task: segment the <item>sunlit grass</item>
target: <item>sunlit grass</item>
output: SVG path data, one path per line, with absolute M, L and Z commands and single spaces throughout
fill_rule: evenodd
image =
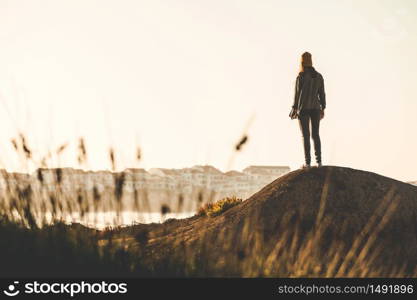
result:
M 215 216 L 217 216 L 221 214 L 230 208 L 239 204 L 243 201 L 242 199 L 235 197 L 237 196 L 233 196 L 231 197 L 227 197 L 217 201 L 213 203 L 207 203 L 199 209 L 197 215 L 201 216 L 205 215 L 210 217 Z
M 26 276 L 31 275 L 47 276 L 60 275 L 143 276 L 152 277 L 183 276 L 279 277 L 394 277 L 417 276 L 417 271 L 388 262 L 382 265 L 377 262 L 382 245 L 378 244 L 378 236 L 399 204 L 393 189 L 388 192 L 360 234 L 350 243 L 328 235 L 335 221 L 327 217 L 323 212 L 326 205 L 330 174 L 325 177 L 316 222 L 307 232 L 301 229 L 302 219 L 289 213 L 277 229 L 280 233 L 279 239 L 270 239 L 258 225 L 258 215 L 247 215 L 243 224 L 236 224 L 236 228 L 222 228 L 217 232 L 207 230 L 217 218 L 204 218 L 226 215 L 229 209 L 245 202 L 241 199 L 233 196 L 214 202 L 203 203 L 201 193 L 197 194 L 194 207 L 201 207 L 195 216 L 186 220 L 168 220 L 162 224 L 138 224 L 127 228 L 112 227 L 102 230 L 87 228 L 79 224 L 71 224 L 73 220 L 67 217 L 75 214 L 83 216 L 109 211 L 116 211 L 114 224 L 118 224 L 117 215 L 125 210 L 146 212 L 151 206 L 147 190 L 136 188 L 130 195 L 125 194 L 124 186 L 130 175 L 124 172 L 110 172 L 107 178 L 112 184 L 103 188 L 99 181 L 88 182 L 59 168 L 47 169 L 48 161 L 46 157 L 39 164 L 40 168 L 35 172 L 35 178 L 29 178 L 27 174 L 2 172 L 2 182 L 0 208 L 0 275 Z M 24 136 L 20 136 L 12 141 L 13 146 L 23 160 L 33 160 L 32 152 Z M 162 203 L 159 212 L 166 214 L 176 207 L 193 207 L 180 198 L 178 203 Z M 89 156 L 84 141 L 80 138 L 78 158 L 79 164 L 84 164 Z M 202 234 L 196 237 L 191 234 L 200 218 L 206 219 L 201 229 Z M 109 159 L 113 169 L 117 166 L 114 150 L 109 149 Z M 66 147 L 60 147 L 57 151 L 62 152 Z

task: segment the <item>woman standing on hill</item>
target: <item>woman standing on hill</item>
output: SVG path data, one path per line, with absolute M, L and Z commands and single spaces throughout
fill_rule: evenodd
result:
M 311 55 L 308 51 L 302 54 L 301 61 L 301 70 L 296 80 L 295 89 L 295 96 L 294 101 L 290 115 L 292 119 L 298 118 L 303 138 L 305 161 L 303 168 L 309 168 L 311 165 L 310 142 L 310 121 L 312 129 L 311 134 L 314 143 L 316 163 L 318 167 L 322 167 L 321 150 L 321 143 L 319 133 L 320 120 L 324 117 L 324 111 L 326 107 L 326 103 L 323 77 L 312 65 L 312 60 Z

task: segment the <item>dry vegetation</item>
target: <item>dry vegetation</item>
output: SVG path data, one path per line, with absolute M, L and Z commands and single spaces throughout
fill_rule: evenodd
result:
M 241 203 L 243 200 L 234 196 L 230 197 L 227 197 L 223 199 L 217 201 L 213 203 L 211 202 L 207 203 L 200 208 L 197 213 L 198 216 L 217 216 L 221 214 L 230 208 Z
M 69 192 L 62 187 L 62 169 L 54 169 L 54 189 L 47 185 L 42 169 L 37 170 L 37 183 L 27 182 L 22 174 L 2 172 L 4 185 L 1 192 L 0 211 L 0 276 L 75 276 L 79 275 L 169 277 L 175 276 L 290 277 L 394 277 L 417 276 L 417 249 L 416 242 L 417 188 L 375 174 L 343 168 L 327 168 L 299 170 L 278 179 L 245 201 L 234 197 L 203 205 L 195 217 L 181 220 L 170 219 L 161 224 L 139 224 L 123 228 L 109 228 L 103 231 L 87 228 L 79 224 L 68 225 L 61 221 L 64 215 L 75 212 L 82 214 L 100 211 L 104 208 L 119 211 L 124 210 L 123 189 L 125 175 L 122 171 L 113 173 L 114 186 L 112 191 L 86 190 L 75 181 L 76 190 Z M 31 151 L 23 135 L 11 142 L 23 160 L 32 160 Z M 147 209 L 145 191 L 137 190 L 134 194 L 134 210 Z M 80 138 L 78 158 L 81 165 L 87 160 L 87 152 L 84 141 Z M 109 158 L 114 170 L 116 166 L 114 150 L 110 149 Z M 47 168 L 47 157 L 38 163 L 43 168 Z M 162 213 L 169 211 L 169 204 L 161 208 Z M 202 202 L 199 196 L 195 201 Z

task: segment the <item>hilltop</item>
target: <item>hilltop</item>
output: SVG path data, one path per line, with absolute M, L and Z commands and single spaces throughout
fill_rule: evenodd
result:
M 251 277 L 267 276 L 276 277 L 347 277 L 392 277 L 417 276 L 417 187 L 373 173 L 346 168 L 329 166 L 295 171 L 278 178 L 247 199 L 216 215 L 202 213 L 186 219 L 170 219 L 163 223 L 143 224 L 101 231 L 90 229 L 79 224 L 67 225 L 63 223 L 32 229 L 8 221 L 0 216 L 0 253 L 1 275 L 19 277 L 28 275 L 49 277 L 56 276 L 89 276 L 204 277 L 220 276 Z
M 170 220 L 162 224 L 137 225 L 121 231 L 120 235 L 135 235 L 135 241 L 129 246 L 140 251 L 146 261 L 151 262 L 154 270 L 159 270 L 159 275 L 234 276 L 294 276 L 293 272 L 300 272 L 301 276 L 323 276 L 325 270 L 329 276 L 393 276 L 397 274 L 415 274 L 417 262 L 417 187 L 373 173 L 348 168 L 328 166 L 294 171 L 276 179 L 246 200 L 215 217 L 199 216 L 181 220 Z M 293 266 L 283 266 L 284 262 Z M 299 269 L 293 269 L 298 264 Z

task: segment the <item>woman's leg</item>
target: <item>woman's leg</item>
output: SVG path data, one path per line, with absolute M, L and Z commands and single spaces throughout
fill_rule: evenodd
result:
M 310 142 L 310 131 L 309 127 L 310 119 L 309 113 L 305 111 L 301 111 L 299 115 L 299 121 L 300 129 L 302 133 L 304 149 L 305 158 L 305 162 L 308 166 L 309 165 L 311 164 L 311 160 L 310 147 L 311 149 Z
M 321 163 L 321 144 L 319 132 L 320 118 L 320 110 L 314 110 L 311 114 L 312 132 L 312 136 L 314 144 L 316 161 L 317 163 Z

